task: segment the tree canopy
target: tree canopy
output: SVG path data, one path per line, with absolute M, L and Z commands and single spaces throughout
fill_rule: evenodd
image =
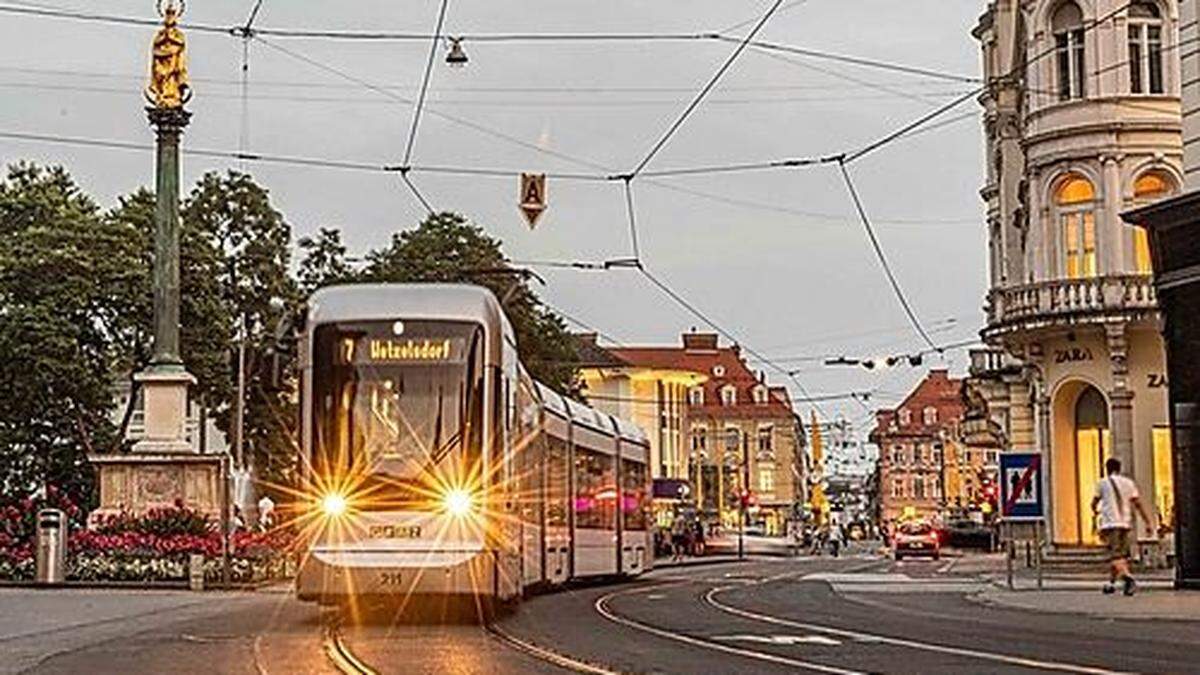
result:
M 124 380 L 136 391 L 131 375 L 146 367 L 151 355 L 154 194 L 142 189 L 119 198 L 115 207 L 105 212 L 79 188 L 64 168 L 16 164 L 0 182 L 0 387 L 0 494 L 26 494 L 48 484 L 66 488 L 86 503 L 94 488 L 86 454 L 127 450 L 126 433 L 134 404 L 116 410 L 113 387 Z M 515 330 L 522 359 L 534 377 L 563 392 L 574 386 L 575 345 L 562 321 L 539 302 L 525 275 L 511 267 L 497 239 L 453 212 L 432 215 L 414 228 L 395 233 L 388 244 L 352 260 L 337 228 L 324 228 L 295 242 L 299 260 L 292 270 L 292 229 L 271 203 L 269 192 L 244 173 L 207 173 L 183 200 L 181 211 L 181 345 L 186 368 L 198 379 L 192 394 L 234 444 L 238 339 L 244 337 L 246 357 L 245 448 L 260 477 L 283 481 L 296 459 L 294 398 L 290 384 L 272 377 L 272 350 L 277 323 L 318 287 L 344 283 L 429 281 L 475 283 L 488 287 L 503 303 Z

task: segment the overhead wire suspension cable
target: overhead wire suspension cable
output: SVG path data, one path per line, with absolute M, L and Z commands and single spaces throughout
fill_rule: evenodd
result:
M 443 28 L 449 0 L 442 0 L 430 49 L 420 87 L 418 98 L 415 104 L 410 131 L 407 140 L 402 162 L 406 167 L 410 162 L 427 93 L 429 81 L 431 77 L 433 64 L 437 54 L 437 49 Z
M 630 173 L 631 178 L 636 177 L 667 143 L 741 55 L 749 43 L 761 30 L 783 3 L 783 0 L 776 0 L 753 28 L 740 42 L 738 46 L 680 115 L 654 145 L 641 161 Z
M 842 176 L 867 234 L 878 261 L 882 267 L 898 300 L 914 329 L 930 348 L 940 353 L 940 348 L 931 338 L 917 317 L 902 289 L 887 259 L 876 235 L 857 191 L 853 183 L 846 165 L 847 161 L 843 159 L 838 165 Z

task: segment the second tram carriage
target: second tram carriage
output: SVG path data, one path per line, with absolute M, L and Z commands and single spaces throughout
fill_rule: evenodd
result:
M 360 595 L 463 596 L 508 602 L 534 586 L 556 586 L 578 577 L 641 574 L 653 560 L 650 507 L 649 444 L 641 429 L 560 395 L 531 379 L 518 360 L 513 330 L 496 298 L 485 288 L 460 284 L 343 285 L 316 291 L 309 303 L 300 343 L 303 479 L 311 498 L 310 543 L 296 581 L 298 598 L 334 604 Z

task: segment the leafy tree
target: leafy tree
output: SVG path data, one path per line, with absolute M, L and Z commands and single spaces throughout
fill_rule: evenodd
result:
M 342 243 L 340 230 L 322 227 L 315 237 L 303 237 L 298 240 L 297 245 L 303 255 L 298 267 L 297 280 L 300 292 L 306 297 L 321 287 L 342 283 L 352 283 L 358 276 L 349 263 L 346 246 Z
M 269 352 L 276 326 L 289 307 L 300 301 L 298 289 L 289 272 L 291 228 L 270 202 L 268 191 L 246 174 L 230 171 L 224 174 L 207 173 L 184 201 L 181 212 L 185 229 L 198 239 L 197 250 L 215 255 L 212 277 L 229 320 L 223 327 L 232 335 L 245 330 L 246 356 L 246 388 L 244 422 L 244 446 L 260 477 L 278 481 L 293 464 L 296 454 L 293 442 L 294 409 L 288 392 L 274 384 Z M 234 402 L 236 398 L 237 340 L 230 340 L 224 378 L 215 379 L 211 391 L 206 392 L 217 409 L 215 419 L 232 443 L 236 441 Z
M 575 383 L 575 372 L 572 365 L 577 359 L 573 341 L 561 319 L 542 306 L 524 278 L 510 267 L 498 240 L 488 236 L 480 227 L 470 224 L 461 215 L 446 212 L 432 215 L 416 228 L 395 234 L 389 246 L 370 252 L 361 279 L 370 282 L 458 282 L 483 284 L 504 301 L 507 315 L 512 322 L 523 361 L 533 377 L 560 391 L 571 390 Z
M 64 169 L 20 164 L 11 167 L 0 185 L 0 390 L 0 488 L 7 496 L 24 494 L 41 487 L 58 484 L 78 500 L 89 503 L 93 485 L 86 453 L 108 451 L 119 439 L 111 419 L 111 386 L 118 373 L 122 345 L 136 320 L 143 254 L 138 232 L 124 223 L 103 217 L 94 201 L 85 196 Z

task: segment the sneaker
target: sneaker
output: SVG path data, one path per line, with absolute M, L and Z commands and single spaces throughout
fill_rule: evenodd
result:
M 1126 596 L 1133 596 L 1137 590 L 1137 582 L 1131 577 L 1126 577 L 1124 583 L 1123 594 Z
M 1106 595 L 1111 595 L 1115 593 L 1115 586 L 1111 583 L 1106 583 L 1102 589 L 1102 593 Z

